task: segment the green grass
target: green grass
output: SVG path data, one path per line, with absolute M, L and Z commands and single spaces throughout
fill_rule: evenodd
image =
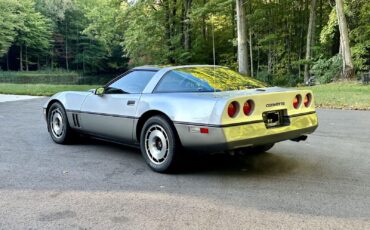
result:
M 370 110 L 370 85 L 364 85 L 353 82 L 341 82 L 337 83 L 334 83 L 309 87 L 303 87 L 301 88 L 313 90 L 317 107 L 326 108 L 349 109 L 353 109 Z M 100 87 L 96 85 L 60 85 L 38 84 L 16 84 L 0 83 L 0 94 L 16 94 L 23 95 L 46 96 L 50 96 L 58 92 L 65 91 L 87 91 L 85 90 Z
M 321 85 L 310 87 L 303 87 L 303 88 L 312 90 L 315 98 L 315 103 L 317 107 L 326 108 L 346 109 L 365 110 L 370 110 L 370 85 L 365 85 L 355 82 L 336 82 L 338 83 L 333 83 Z
M 0 78 L 4 78 L 8 77 L 15 78 L 19 77 L 30 78 L 39 78 L 51 76 L 56 77 L 78 77 L 79 75 L 77 72 L 73 71 L 69 71 L 58 69 L 54 69 L 56 70 L 50 70 L 30 71 L 0 71 Z
M 99 87 L 100 86 L 92 85 L 60 85 L 38 84 L 16 84 L 0 83 L 0 94 L 12 94 L 23 95 L 44 96 L 50 96 L 58 92 L 65 91 L 84 91 L 95 88 Z

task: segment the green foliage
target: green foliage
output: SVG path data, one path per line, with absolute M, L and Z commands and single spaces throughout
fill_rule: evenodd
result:
M 322 83 L 329 83 L 334 81 L 338 79 L 342 68 L 342 58 L 338 55 L 337 55 L 327 59 L 321 58 L 316 61 L 312 67 L 311 71 L 319 82 Z
M 125 71 L 129 66 L 155 64 L 213 64 L 213 36 L 215 43 L 215 63 L 237 69 L 237 41 L 235 0 L 59 0 L 0 0 L 0 58 L 0 69 L 18 70 L 22 64 L 31 70 L 46 68 L 63 68 L 89 74 Z M 303 81 L 304 64 L 313 65 L 321 81 L 325 82 L 334 80 L 339 63 L 336 59 L 339 49 L 339 34 L 335 9 L 328 1 L 317 1 L 314 47 L 312 51 L 312 60 L 305 62 L 306 39 L 310 7 L 310 0 L 295 1 L 289 0 L 269 1 L 250 0 L 243 2 L 247 15 L 247 46 L 253 49 L 247 53 L 250 57 L 255 77 L 271 84 L 286 85 L 294 85 Z M 350 43 L 353 56 L 353 62 L 357 71 L 364 71 L 370 69 L 370 0 L 345 0 L 345 12 L 350 33 Z
M 20 6 L 20 2 L 13 0 L 0 0 L 0 52 L 0 56 L 1 56 L 7 53 L 9 48 L 14 41 L 16 37 L 17 33 L 17 29 L 19 29 L 22 25 L 22 21 L 18 15 L 16 14 L 17 10 Z
M 169 56 L 174 56 L 176 50 L 169 50 L 168 44 L 166 43 L 165 36 L 164 16 L 161 10 L 162 8 L 153 1 L 138 1 L 134 5 L 125 7 L 124 12 L 124 17 L 120 18 L 120 20 L 125 20 L 126 27 L 124 31 L 124 35 L 125 39 L 121 43 L 130 58 L 130 63 L 134 65 L 142 65 L 150 63 L 153 64 L 165 64 L 167 61 Z M 173 43 L 176 38 L 171 38 L 174 39 L 168 42 Z
M 18 9 L 20 13 L 20 16 L 22 21 L 22 25 L 17 29 L 17 33 L 16 44 L 22 46 L 23 46 L 39 51 L 44 51 L 49 49 L 51 37 L 52 29 L 50 20 L 34 9 L 34 4 L 32 0 L 22 0 L 22 3 Z
M 350 35 L 352 39 L 354 44 L 351 49 L 353 56 L 354 60 L 354 64 L 357 70 L 361 71 L 365 71 L 370 69 L 370 2 L 366 0 L 360 0 L 354 1 L 352 0 L 351 5 L 353 9 L 354 13 L 352 19 L 353 23 L 356 25 L 352 31 Z
M 335 8 L 333 8 L 329 16 L 328 22 L 327 23 L 323 28 L 321 31 L 320 36 L 320 41 L 322 44 L 326 44 L 333 40 L 334 39 L 335 31 L 337 31 L 338 30 L 337 25 L 338 27 L 338 23 L 337 16 Z

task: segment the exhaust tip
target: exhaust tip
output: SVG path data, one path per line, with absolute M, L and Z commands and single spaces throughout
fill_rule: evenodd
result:
M 300 136 L 296 138 L 291 139 L 291 141 L 300 142 L 300 141 L 304 141 L 308 138 L 307 135 L 304 135 Z

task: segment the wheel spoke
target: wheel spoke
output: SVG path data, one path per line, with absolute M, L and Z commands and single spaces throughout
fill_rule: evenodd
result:
M 58 109 L 56 109 L 51 112 L 50 122 L 50 126 L 52 133 L 54 137 L 59 138 L 63 135 L 64 131 L 64 125 L 65 127 L 63 116 L 60 110 Z
M 157 125 L 153 125 L 146 131 L 145 136 L 145 150 L 148 157 L 152 162 L 156 164 L 160 164 L 164 162 L 168 156 L 169 146 L 168 136 L 164 128 L 159 125 L 155 124 Z

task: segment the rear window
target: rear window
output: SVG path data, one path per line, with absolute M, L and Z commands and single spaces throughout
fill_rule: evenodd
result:
M 216 67 L 189 67 L 172 70 L 165 74 L 161 80 L 156 87 L 155 92 L 204 92 L 225 91 L 240 90 L 245 89 L 266 87 L 266 84 L 263 83 L 250 77 L 245 76 L 227 68 L 221 67 Z

